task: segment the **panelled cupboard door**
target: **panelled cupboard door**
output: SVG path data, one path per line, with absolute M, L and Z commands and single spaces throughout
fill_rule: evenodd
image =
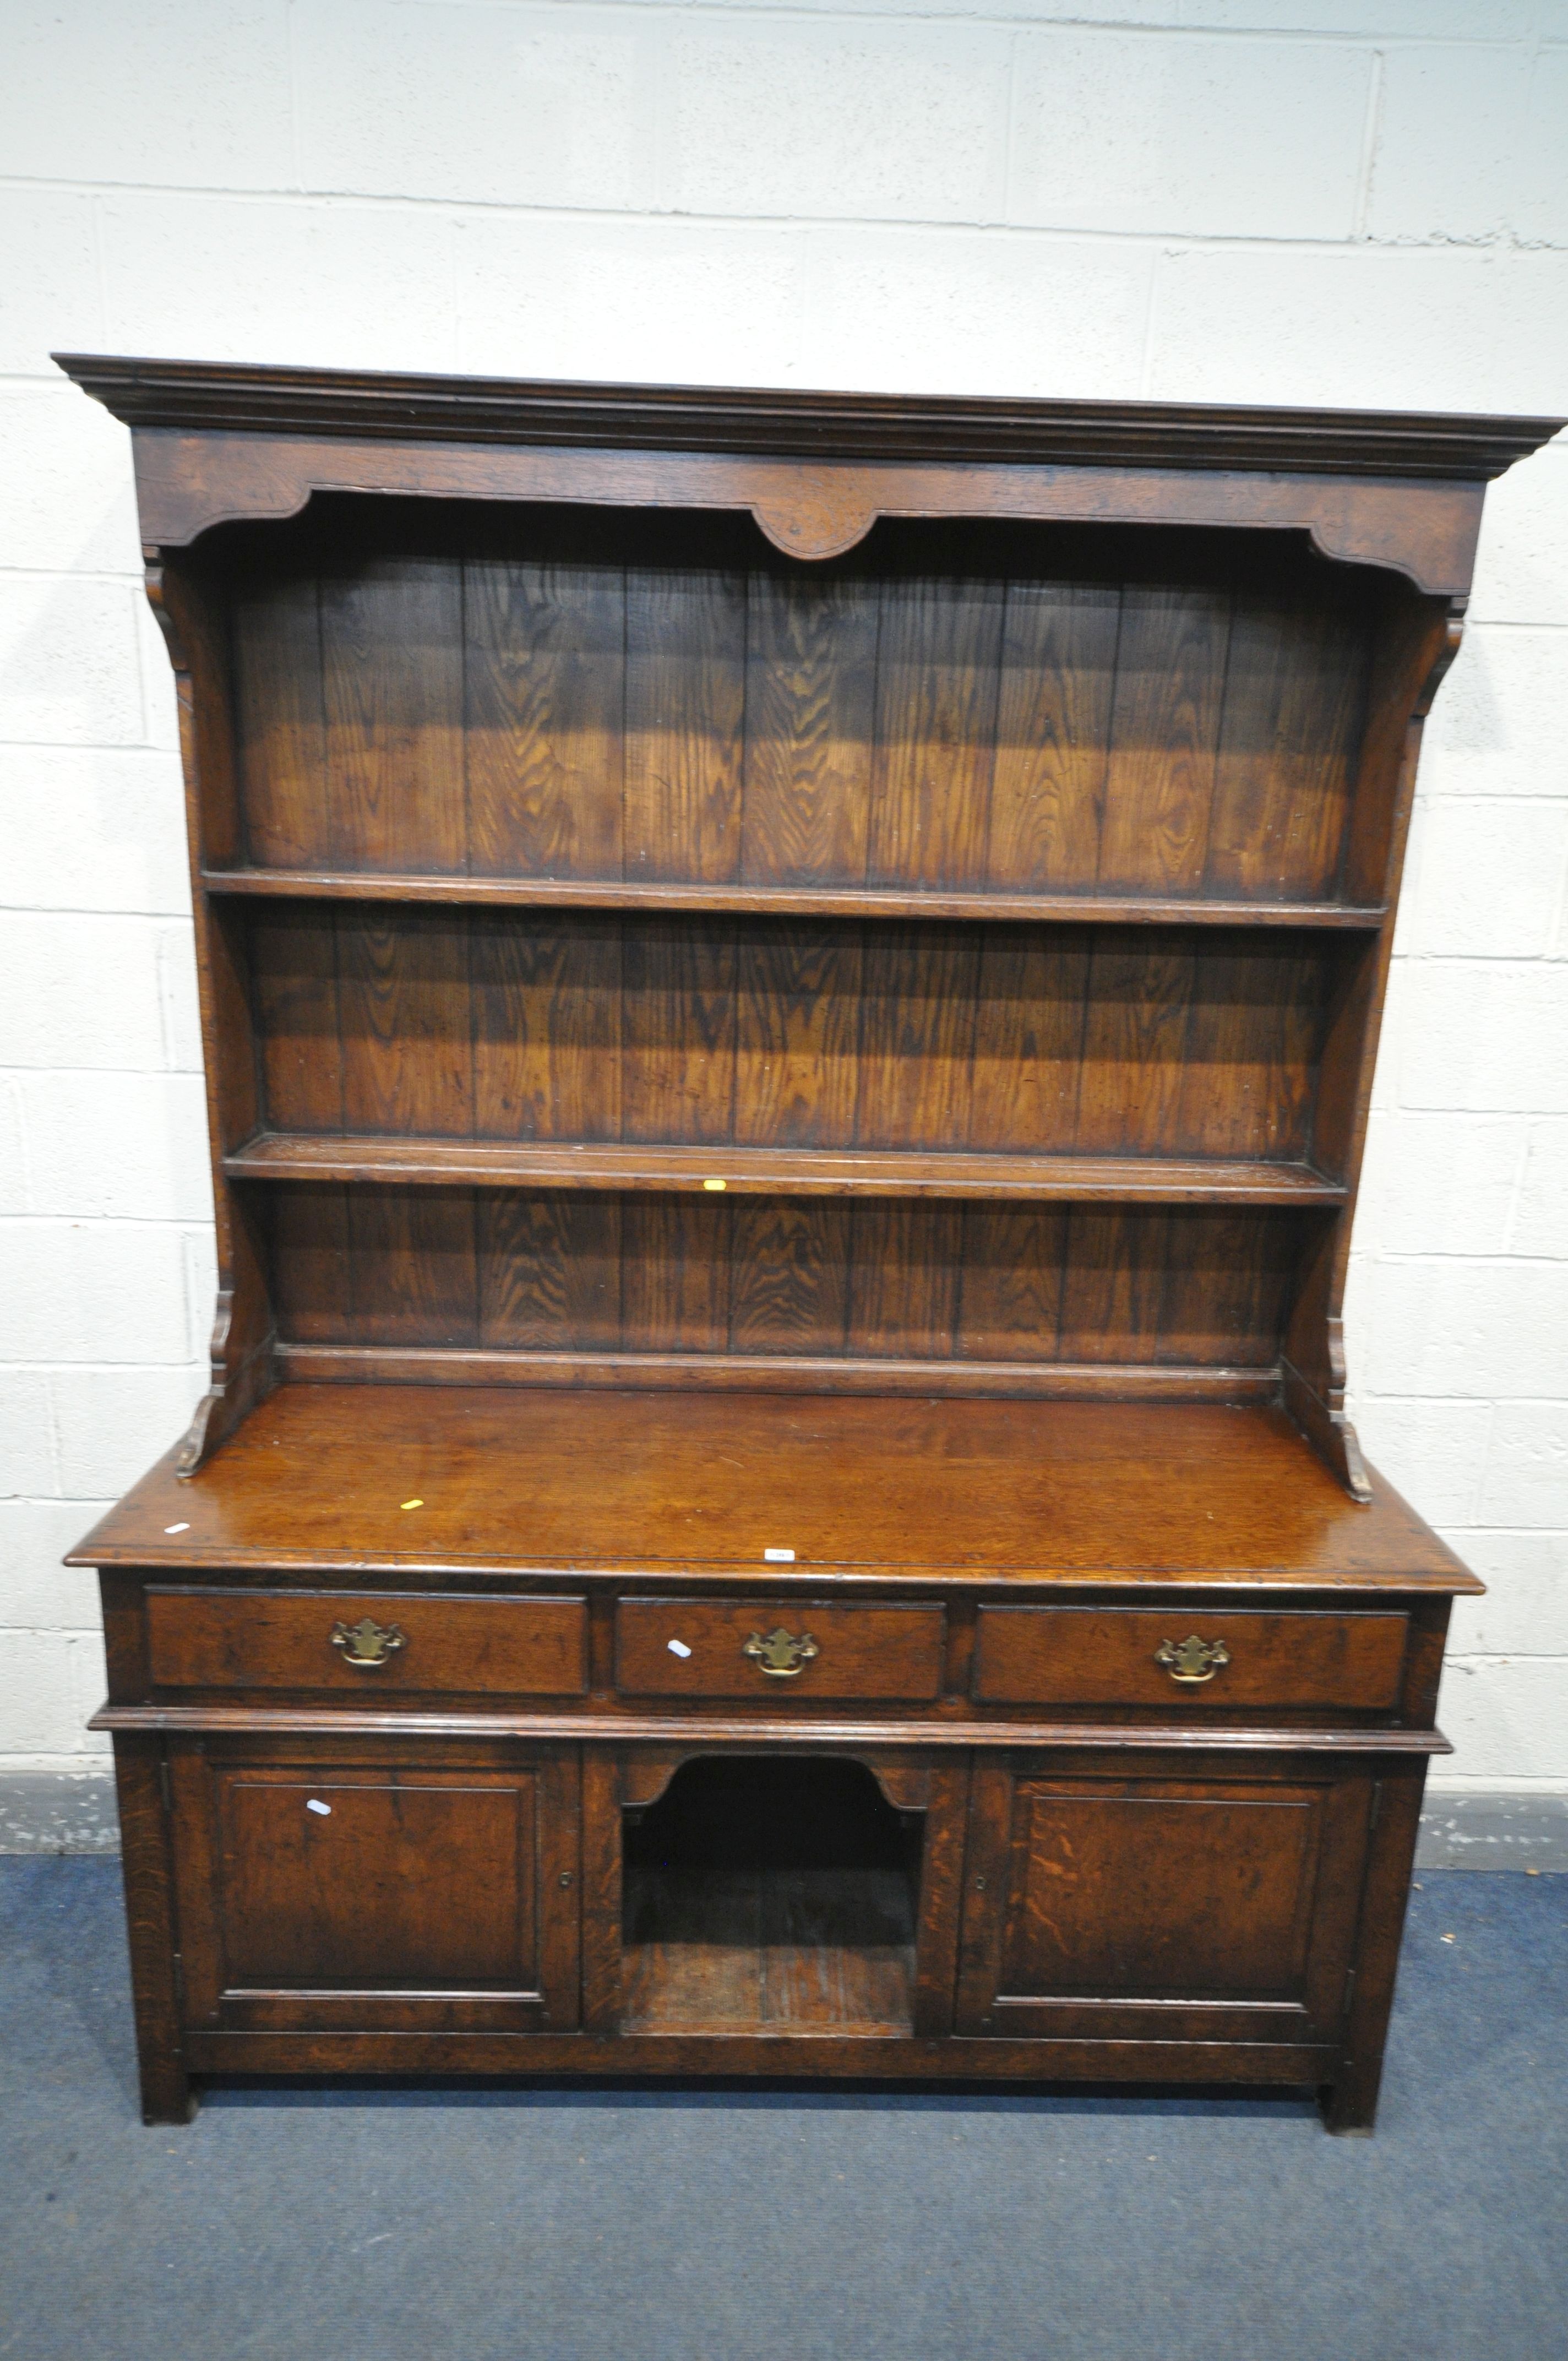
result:
M 1333 2037 L 1346 2008 L 1374 1787 L 1371 1777 L 1261 1762 L 1215 1776 L 1071 1773 L 1057 1760 L 1040 1764 L 980 1763 L 971 1792 L 957 2030 L 973 2036 L 1297 2042 Z
M 467 1767 L 455 1753 L 411 1764 L 365 1752 L 282 1743 L 261 1750 L 182 1749 L 172 1760 L 173 1839 L 187 2024 L 227 2030 L 533 2031 L 572 2029 L 578 2022 L 578 1766 L 572 1750 L 531 1749 L 513 1763 Z

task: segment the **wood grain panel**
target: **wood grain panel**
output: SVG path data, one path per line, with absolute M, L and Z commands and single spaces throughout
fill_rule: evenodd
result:
M 1307 1150 L 1324 1012 L 1342 953 L 1285 931 L 1250 939 L 1234 930 L 871 926 L 863 946 L 858 923 L 648 919 L 573 912 L 540 915 L 377 904 L 338 906 L 334 982 L 332 922 L 317 905 L 278 903 L 252 915 L 250 959 L 271 1130 L 450 1140 L 768 1148 L 829 1154 L 845 1148 L 1300 1160 Z
M 1215 755 L 1221 720 L 1231 601 L 1227 593 L 1130 585 L 1124 592 L 1099 875 L 1100 884 L 1170 891 L 1194 891 L 1205 875 Z
M 412 1551 L 437 1565 L 466 1554 L 487 1574 L 531 1573 L 565 1558 L 622 1572 L 645 1567 L 650 1532 L 663 1531 L 670 1559 L 732 1573 L 774 1543 L 795 1547 L 798 1568 L 839 1564 L 891 1583 L 938 1572 L 961 1592 L 1012 1578 L 1100 1589 L 1149 1586 L 1153 1605 L 1194 1584 L 1296 1593 L 1478 1595 L 1481 1586 L 1390 1487 L 1376 1477 L 1369 1505 L 1351 1499 L 1272 1399 L 1245 1409 L 1216 1401 L 935 1399 L 883 1388 L 873 1399 L 824 1390 L 807 1403 L 787 1389 L 567 1390 L 419 1383 L 285 1384 L 230 1439 L 195 1485 L 179 1479 L 172 1450 L 71 1554 L 71 1563 L 113 1568 L 349 1569 Z M 1291 1733 L 1289 1751 L 1442 1752 L 1429 1724 L 1402 1730 Z M 398 1507 L 408 1466 L 428 1455 L 461 1478 L 429 1499 L 415 1540 Z M 1149 1732 L 1098 1730 L 1094 1745 L 1148 1746 Z M 518 1466 L 528 1463 L 529 1530 L 518 1529 Z
M 1223 726 L 1218 752 L 1205 883 L 1215 895 L 1285 899 L 1332 894 L 1340 873 L 1366 697 L 1365 624 L 1353 590 L 1332 608 L 1321 598 L 1239 597 L 1230 638 Z
M 541 1350 L 613 1350 L 620 1344 L 620 1202 L 618 1198 L 572 1194 L 527 1196 L 513 1192 L 482 1191 L 477 1201 L 479 1341 L 483 1345 Z
M 1094 585 L 1013 580 L 1007 586 L 985 883 L 998 890 L 1092 890 L 1098 874 L 1121 608 L 1120 589 Z
M 1322 1791 L 1263 1785 L 1043 1780 L 1020 1782 L 1014 1808 L 1010 1901 L 998 1996 L 1073 1995 L 1305 2000 L 1314 1869 L 1321 1839 Z
M 1292 1216 L 1204 1209 L 1140 1210 L 1120 1214 L 878 1200 L 850 1207 L 833 1200 L 702 1199 L 488 1191 L 477 1193 L 478 1342 L 497 1350 L 800 1354 L 1029 1363 L 1122 1360 L 1170 1367 L 1268 1367 L 1276 1357 L 1299 1249 Z M 280 1333 L 291 1342 L 465 1343 L 471 1307 L 466 1215 L 433 1237 L 431 1214 L 412 1228 L 407 1200 L 431 1204 L 435 1192 L 309 1188 L 276 1191 L 269 1219 L 274 1301 Z M 442 1269 L 409 1300 L 399 1266 L 424 1236 L 444 1256 Z
M 879 600 L 876 582 L 859 577 L 755 572 L 750 577 L 745 728 L 744 879 L 752 884 L 857 884 L 865 876 L 872 789 Z
M 463 781 L 463 649 L 461 568 L 456 559 L 387 555 L 367 560 L 352 574 L 327 575 L 320 585 L 327 763 L 333 783 L 333 831 L 336 862 L 345 869 L 420 869 L 437 873 L 461 873 L 466 867 L 466 826 Z
M 1299 1233 L 1293 1221 L 1245 1213 L 1184 1209 L 1168 1215 L 1167 1270 L 1162 1292 L 1156 1357 L 1165 1363 L 1266 1367 L 1277 1358 Z
M 736 1200 L 731 1212 L 732 1262 L 729 1348 L 738 1353 L 839 1353 L 844 1350 L 849 1312 L 849 1245 L 850 1207 L 835 1202 L 750 1198 Z
M 469 866 L 477 875 L 596 879 L 620 877 L 622 864 L 623 714 L 626 598 L 621 566 L 546 556 L 528 560 L 471 556 L 464 568 L 466 725 Z
M 1239 1706 L 1300 1709 L 1330 1708 L 1389 1712 L 1397 1706 L 1409 1623 L 1405 1613 L 1366 1614 L 1232 1612 L 1208 1605 L 1195 1613 L 1195 1628 L 1209 1642 L 1224 1644 L 1229 1659 L 1205 1685 L 1182 1686 L 1157 1659 L 1163 1642 L 1177 1637 L 1177 1613 L 1121 1608 L 982 1606 L 979 1609 L 971 1693 L 978 1701 L 1175 1707 L 1187 1710 Z
M 1062 1291 L 1059 1356 L 1069 1361 L 1142 1361 L 1152 1357 L 1158 1339 L 1170 1216 L 1161 1212 L 1093 1213 L 1075 1208 L 1069 1215 Z
M 304 1185 L 272 1191 L 268 1208 L 269 1286 L 274 1316 L 280 1334 L 302 1342 L 339 1343 L 356 1341 L 359 1333 L 354 1317 L 351 1286 L 348 1189 L 337 1185 Z
M 348 1216 L 352 1307 L 356 1335 L 366 1343 L 461 1345 L 478 1342 L 477 1286 L 474 1200 L 471 1192 L 378 1187 L 349 1191 Z
M 236 586 L 231 605 L 235 725 L 244 837 L 249 860 L 260 866 L 281 868 L 327 866 L 335 857 L 333 785 L 326 762 L 319 586 L 312 574 L 271 576 L 262 571 Z
M 625 777 L 625 868 L 628 878 L 729 881 L 740 876 L 742 740 L 745 695 L 746 604 L 744 577 L 737 573 L 694 566 L 683 572 L 631 567 L 626 580 Z
M 1223 948 L 1203 948 L 1195 958 L 1179 1102 L 1168 1137 L 1178 1151 L 1204 1155 L 1299 1159 L 1308 1153 L 1326 979 L 1321 961 L 1290 955 L 1284 943 L 1270 951 L 1240 937 L 1226 937 Z
M 535 1994 L 541 1981 L 535 1892 L 536 1796 L 532 1774 L 345 1768 L 220 1770 L 214 1781 L 221 1842 L 222 1953 L 230 1988 L 261 1988 L 517 1993 Z M 306 1797 L 331 1800 L 325 1817 L 306 1810 Z
M 782 1693 L 795 1697 L 930 1700 L 941 1688 L 946 1614 L 941 1604 L 894 1607 L 836 1604 L 831 1601 L 778 1599 L 711 1600 L 622 1598 L 616 1609 L 616 1685 L 622 1695 L 745 1697 L 774 1701 Z M 819 1652 L 788 1682 L 771 1677 L 742 1650 L 749 1634 L 782 1624 L 797 1633 L 806 1628 L 818 1642 Z M 689 1652 L 683 1655 L 669 1649 L 671 1637 L 680 1638 Z
M 968 1144 L 976 1150 L 1068 1151 L 1076 1144 L 1080 1071 L 1085 1031 L 1091 936 L 1077 929 L 1008 929 L 988 933 L 981 940 L 972 1063 L 972 1093 Z
M 537 917 L 520 913 L 514 917 L 476 913 L 470 923 L 473 990 L 474 1128 L 480 1137 L 565 1140 L 615 1140 L 621 1135 L 621 921 L 573 913 Z
M 961 1277 L 964 1208 L 958 1204 L 883 1199 L 853 1207 L 848 1345 L 852 1354 L 927 1358 L 944 1358 L 954 1350 Z
M 1120 1213 L 899 1200 L 723 1199 L 491 1190 L 476 1192 L 303 1187 L 268 1192 L 273 1299 L 280 1333 L 290 1343 L 441 1345 L 476 1341 L 490 1351 L 801 1356 L 913 1361 L 933 1368 L 946 1360 L 1032 1365 L 1121 1361 L 1168 1367 L 1268 1367 L 1276 1358 L 1299 1246 L 1297 1216 L 1267 1212 L 1140 1209 Z M 406 1266 L 426 1253 L 433 1266 L 422 1275 Z
M 622 1137 L 629 1141 L 724 1142 L 733 1137 L 737 1009 L 734 930 L 720 921 L 690 925 L 659 921 L 628 928 L 623 949 L 623 1037 L 626 1056 L 622 1099 Z
M 733 1137 L 739 1145 L 829 1148 L 855 1142 L 862 959 L 858 929 L 841 927 L 760 925 L 743 922 L 737 945 L 738 1026 Z
M 375 1134 L 422 1134 L 437 1137 L 470 1137 L 474 1129 L 469 928 L 458 914 L 438 910 L 340 916 L 338 933 L 339 1003 L 342 1016 L 344 1116 L 347 1129 Z
M 1091 958 L 1074 1146 L 1082 1152 L 1148 1153 L 1169 1149 L 1177 1135 L 1196 960 L 1188 937 L 1163 933 L 1157 939 L 1137 930 L 1106 929 L 1098 933 Z
M 966 1205 L 961 1257 L 961 1292 L 956 1347 L 959 1356 L 976 1359 L 1044 1361 L 1057 1357 L 1062 1311 L 1064 1263 L 1070 1215 L 1065 1211 Z
M 981 938 L 979 928 L 933 928 L 917 930 L 871 927 L 866 928 L 858 1138 L 861 1147 L 938 1147 L 967 1139 L 970 1131 L 976 994 Z
M 302 1591 L 199 1587 L 148 1589 L 146 1598 L 149 1679 L 159 1688 L 299 1689 L 350 1697 L 375 1708 L 387 1692 L 582 1696 L 587 1689 L 587 1612 L 584 1599 L 331 1589 Z M 401 1630 L 404 1643 L 369 1671 L 358 1668 L 334 1642 L 334 1630 L 367 1616 Z
M 336 912 L 332 905 L 282 904 L 255 908 L 249 915 L 248 946 L 266 1119 L 273 1128 L 327 1133 L 345 1128 L 335 943 Z
M 722 1198 L 628 1196 L 621 1208 L 621 1301 L 624 1335 L 630 1348 L 662 1352 L 722 1353 L 728 1346 L 730 1315 L 732 1203 Z
M 981 579 L 894 577 L 883 583 L 877 679 L 877 716 L 868 880 L 960 887 L 983 883 L 995 739 L 1004 598 L 1003 584 Z

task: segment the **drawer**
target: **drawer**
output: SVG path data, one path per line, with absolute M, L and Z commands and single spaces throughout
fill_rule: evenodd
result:
M 939 1694 L 943 1673 L 946 1618 L 942 1606 L 890 1607 L 772 1600 L 736 1603 L 636 1598 L 620 1601 L 617 1612 L 617 1686 L 623 1694 L 713 1698 L 791 1697 L 929 1701 Z
M 321 1690 L 372 1697 L 395 1692 L 577 1696 L 587 1690 L 587 1612 L 583 1599 L 435 1594 L 159 1587 L 146 1593 L 150 1680 L 159 1687 Z
M 1393 1708 L 1398 1701 L 1408 1629 L 1405 1614 L 1235 1611 L 986 1607 L 979 1611 L 971 1695 L 980 1702 L 1087 1705 Z

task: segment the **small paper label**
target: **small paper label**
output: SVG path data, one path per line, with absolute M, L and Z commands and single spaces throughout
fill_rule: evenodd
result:
M 795 1550 L 786 1548 L 766 1548 L 763 1553 L 764 1559 L 769 1562 L 782 1562 L 794 1563 L 795 1556 Z
M 689 1658 L 692 1653 L 691 1648 L 679 1639 L 672 1639 L 667 1642 L 668 1652 L 681 1658 Z
M 307 1800 L 306 1810 L 323 1817 L 330 1817 L 332 1807 L 323 1802 L 313 1798 Z
M 189 1521 L 173 1523 L 166 1527 L 164 1531 L 167 1535 L 176 1535 L 190 1530 Z

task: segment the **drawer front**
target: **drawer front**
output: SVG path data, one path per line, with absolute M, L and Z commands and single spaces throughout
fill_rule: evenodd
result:
M 392 1692 L 580 1696 L 587 1689 L 586 1604 L 580 1599 L 333 1591 L 170 1588 L 148 1589 L 147 1606 L 150 1676 L 158 1687 L 319 1690 L 374 1699 Z
M 947 1619 L 940 1605 L 889 1608 L 781 1600 L 728 1603 L 639 1598 L 620 1600 L 617 1612 L 617 1686 L 625 1695 L 719 1698 L 815 1697 L 930 1701 L 940 1694 Z
M 1171 1611 L 1088 1608 L 981 1608 L 978 1620 L 972 1694 L 981 1702 L 1078 1705 L 1393 1708 L 1398 1701 L 1408 1629 L 1406 1615 L 1210 1610 L 1185 1607 Z

